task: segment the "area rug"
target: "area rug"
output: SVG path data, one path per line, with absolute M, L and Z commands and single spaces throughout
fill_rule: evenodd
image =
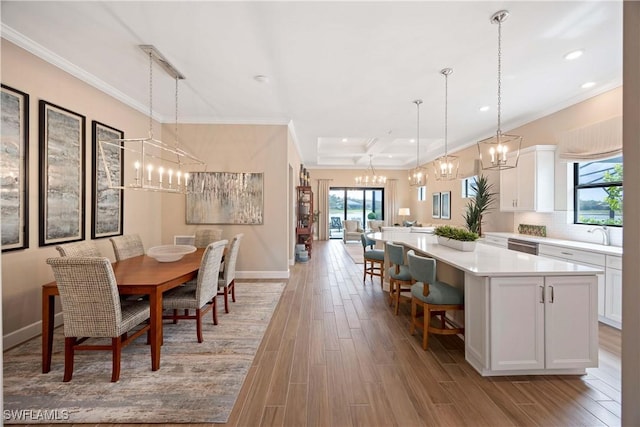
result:
M 224 313 L 222 298 L 218 300 L 218 325 L 212 325 L 210 312 L 203 319 L 203 343 L 197 343 L 195 320 L 182 320 L 177 324 L 165 323 L 160 370 L 151 372 L 150 348 L 145 343 L 144 335 L 123 350 L 120 380 L 111 384 L 111 352 L 82 352 L 76 355 L 74 374 L 70 382 L 62 383 L 64 363 L 64 340 L 62 327 L 55 330 L 51 372 L 41 374 L 41 338 L 37 337 L 4 353 L 4 409 L 3 416 L 5 424 L 60 423 L 226 423 L 285 285 L 284 283 L 261 282 L 257 283 L 236 283 L 236 303 L 230 302 L 230 313 Z
M 359 243 L 343 243 L 343 246 L 348 255 L 349 255 L 355 264 L 364 264 L 363 251 L 362 245 Z

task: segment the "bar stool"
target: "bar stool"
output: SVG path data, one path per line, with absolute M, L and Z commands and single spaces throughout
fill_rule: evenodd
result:
M 401 292 L 411 293 L 411 287 L 413 282 L 409 267 L 404 261 L 404 247 L 390 242 L 385 242 L 385 249 L 391 266 L 388 271 L 390 286 L 390 295 L 389 293 L 390 304 L 395 302 L 394 314 L 398 315 Z
M 379 276 L 381 281 L 381 286 L 383 285 L 384 271 L 384 250 L 374 248 L 375 241 L 367 238 L 363 232 L 361 238 L 364 254 L 364 266 L 363 283 L 366 279 L 367 274 L 371 276 L 371 280 L 373 281 L 373 276 Z
M 413 336 L 416 327 L 423 330 L 423 337 L 422 346 L 425 351 L 428 345 L 428 333 L 447 335 L 463 334 L 465 329 L 446 317 L 446 311 L 464 310 L 464 296 L 463 291 L 448 284 L 436 280 L 436 259 L 419 256 L 412 250 L 407 253 L 409 267 L 412 277 L 416 282 L 411 289 L 412 294 L 411 305 L 411 318 L 410 332 Z M 439 316 L 439 327 L 431 325 L 431 316 Z M 420 322 L 417 310 L 418 306 L 422 307 L 422 315 L 424 321 Z

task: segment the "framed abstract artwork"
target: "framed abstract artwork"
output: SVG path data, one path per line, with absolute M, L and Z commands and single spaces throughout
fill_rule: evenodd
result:
M 28 154 L 29 138 L 28 134 L 29 126 L 29 95 L 25 93 L 2 84 L 1 89 L 0 110 L 0 149 L 2 154 L 0 158 L 0 210 L 1 240 L 2 252 L 29 248 L 28 232 Z
M 202 172 L 192 172 L 189 184 L 189 191 L 186 197 L 186 224 L 237 224 L 256 225 L 263 224 L 263 204 L 264 180 L 263 173 Z
M 438 192 L 432 194 L 432 218 L 439 218 L 441 217 L 440 208 L 440 200 L 441 194 Z
M 451 193 L 452 192 L 449 191 L 445 192 L 441 192 L 440 195 L 440 204 L 441 202 L 440 211 L 440 218 L 443 219 L 450 219 L 451 217 L 451 205 L 450 207 L 451 199 Z
M 40 151 L 39 156 L 40 204 L 39 208 L 40 226 L 39 245 L 43 246 L 82 240 L 85 240 L 85 125 L 85 117 L 76 113 L 40 99 L 39 106 L 39 135 Z
M 103 144 L 101 150 L 99 141 L 119 139 L 124 139 L 124 132 L 96 121 L 92 121 L 92 185 L 91 238 L 94 239 L 122 235 L 123 231 L 123 189 L 109 188 L 109 183 L 106 171 L 108 169 L 112 174 L 113 186 L 121 187 L 124 180 L 124 150 L 110 144 Z

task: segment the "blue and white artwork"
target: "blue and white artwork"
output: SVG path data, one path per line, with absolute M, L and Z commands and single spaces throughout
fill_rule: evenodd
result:
M 186 224 L 245 224 L 252 225 L 263 224 L 263 173 L 202 172 L 194 172 L 190 174 L 189 191 L 186 198 Z

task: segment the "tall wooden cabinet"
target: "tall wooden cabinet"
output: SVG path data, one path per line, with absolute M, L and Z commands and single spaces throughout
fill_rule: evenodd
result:
M 311 257 L 313 241 L 313 193 L 310 186 L 297 186 L 297 214 L 296 237 L 297 244 L 304 244 L 310 258 Z

